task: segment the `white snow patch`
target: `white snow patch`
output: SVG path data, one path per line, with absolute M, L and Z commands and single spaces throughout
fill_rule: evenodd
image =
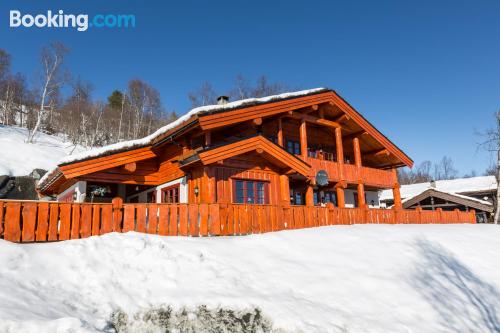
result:
M 25 142 L 28 136 L 28 129 L 16 126 L 8 126 L 0 125 L 0 175 L 20 176 L 27 175 L 35 168 L 39 168 L 47 170 L 53 167 L 55 161 L 67 156 L 73 150 L 74 146 L 62 137 L 38 132 L 32 145 Z M 85 150 L 79 146 L 75 150 L 77 153 Z
M 495 225 L 353 225 L 316 228 L 240 237 L 195 238 L 158 236 L 134 233 L 109 235 L 56 243 L 36 244 L 14 244 L 0 240 L 0 332 L 103 332 L 111 311 L 119 307 L 130 313 L 155 305 L 164 304 L 193 307 L 200 304 L 240 308 L 257 306 L 281 328 L 289 332 L 476 332 L 492 332 L 500 328 L 500 267 L 498 263 L 500 228 Z
M 443 192 L 452 193 L 464 193 L 486 191 L 496 190 L 497 184 L 495 176 L 479 176 L 481 177 L 462 178 L 450 180 L 439 180 L 435 182 L 435 189 Z M 421 183 L 406 185 L 401 185 L 400 191 L 402 199 L 413 197 L 431 188 L 431 182 L 424 182 L 426 183 Z M 393 199 L 393 195 L 392 190 L 382 190 L 379 197 L 380 201 Z

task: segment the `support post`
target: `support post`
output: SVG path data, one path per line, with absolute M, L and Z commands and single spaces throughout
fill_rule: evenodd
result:
M 345 184 L 344 184 L 341 182 L 340 182 L 334 187 L 336 188 L 337 200 L 337 206 L 340 208 L 345 208 L 345 195 L 344 190 Z
M 304 160 L 308 159 L 307 158 L 307 135 L 306 122 L 303 118 L 301 121 L 300 128 L 300 137 L 301 155 Z
M 400 191 L 400 187 L 399 183 L 397 179 L 397 173 L 396 168 L 393 168 L 392 170 L 394 181 L 393 189 L 394 207 L 396 209 L 400 209 L 402 208 L 402 204 Z
M 341 128 L 336 126 L 335 131 L 335 137 L 336 147 L 337 161 L 338 163 L 340 180 L 344 180 L 344 159 L 343 148 L 342 137 Z
M 307 187 L 306 191 L 305 200 L 306 206 L 314 206 L 314 197 L 313 192 L 314 192 L 312 184 L 308 184 Z
M 280 117 L 278 120 L 278 131 L 277 135 L 278 145 L 282 147 L 284 147 L 283 129 L 282 128 L 282 120 Z
M 353 140 L 354 155 L 355 165 L 358 169 L 360 169 L 362 165 L 361 153 L 360 149 L 359 138 L 355 137 Z
M 364 208 L 366 207 L 365 192 L 364 188 L 364 184 L 360 183 L 358 183 L 357 187 L 358 205 L 360 208 Z

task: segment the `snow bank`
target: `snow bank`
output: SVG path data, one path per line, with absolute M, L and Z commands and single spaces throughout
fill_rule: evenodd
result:
M 240 237 L 199 238 L 165 237 L 133 233 L 108 235 L 80 240 L 43 244 L 16 244 L 0 241 L 0 332 L 99 332 L 105 330 L 107 320 L 114 309 L 121 308 L 130 313 L 158 304 L 193 307 L 200 304 L 241 308 L 257 306 L 279 326 L 289 332 L 455 332 L 491 332 L 500 328 L 500 266 L 498 262 L 500 228 L 495 225 L 356 225 L 327 227 Z
M 27 175 L 35 168 L 39 168 L 47 170 L 53 167 L 54 162 L 68 155 L 74 148 L 72 144 L 61 137 L 41 133 L 37 133 L 34 144 L 29 144 L 25 142 L 28 136 L 27 129 L 15 126 L 6 126 L 0 125 L 0 175 L 22 176 Z M 76 153 L 83 151 L 83 148 L 77 146 Z
M 435 189 L 443 192 L 452 193 L 464 193 L 496 190 L 497 185 L 495 176 L 479 176 L 481 177 L 462 178 L 450 180 L 439 180 L 435 182 Z M 432 188 L 430 182 L 423 183 L 420 183 L 408 185 L 402 185 L 400 189 L 401 196 L 403 199 L 413 197 L 423 192 L 428 189 Z M 393 198 L 392 190 L 384 190 L 380 192 L 380 200 L 387 200 Z

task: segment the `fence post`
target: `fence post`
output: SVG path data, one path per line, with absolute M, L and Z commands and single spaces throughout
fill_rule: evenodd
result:
M 122 230 L 122 219 L 123 215 L 122 211 L 123 205 L 123 199 L 119 197 L 116 197 L 112 199 L 113 221 L 113 231 L 117 232 L 121 232 Z

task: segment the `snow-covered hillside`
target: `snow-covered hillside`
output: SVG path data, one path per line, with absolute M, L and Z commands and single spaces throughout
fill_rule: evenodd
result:
M 69 155 L 74 147 L 71 143 L 58 136 L 49 135 L 42 133 L 37 133 L 34 144 L 26 144 L 27 135 L 27 129 L 15 126 L 6 126 L 0 125 L 0 175 L 6 175 L 17 176 L 28 175 L 33 169 L 38 168 L 47 170 L 53 167 L 57 161 Z M 81 147 L 77 147 L 73 152 L 76 153 L 84 151 Z
M 157 304 L 168 304 L 176 307 L 203 304 L 213 307 L 220 305 L 241 308 L 257 306 L 274 321 L 274 326 L 293 332 L 498 332 L 500 328 L 500 227 L 493 225 L 354 225 L 316 228 L 240 237 L 197 238 L 165 237 L 133 233 L 108 235 L 80 240 L 43 244 L 16 244 L 0 241 L 0 332 L 92 332 L 105 330 L 106 321 L 113 309 L 121 308 L 129 313 Z

